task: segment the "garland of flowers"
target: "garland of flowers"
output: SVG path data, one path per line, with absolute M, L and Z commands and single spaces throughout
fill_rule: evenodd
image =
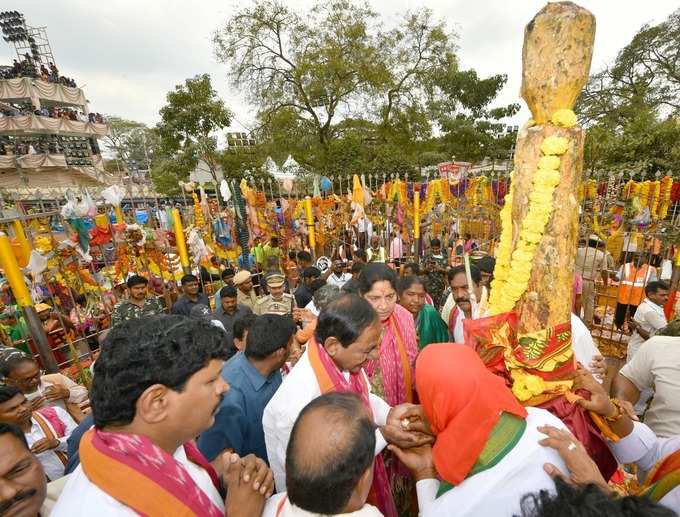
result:
M 617 228 L 612 231 L 611 235 L 607 236 L 605 232 L 602 229 L 597 215 L 593 215 L 593 230 L 596 235 L 602 239 L 606 241 L 609 239 L 615 238 L 619 236 L 622 230 L 623 226 L 621 223 Z
M 587 200 L 594 200 L 597 196 L 597 183 L 595 179 L 590 179 L 583 183 L 582 187 L 583 191 L 583 198 Z
M 195 221 L 195 226 L 202 228 L 205 226 L 205 222 L 203 216 L 202 210 L 198 196 L 196 192 L 192 192 L 192 196 L 194 205 L 193 205 Z
M 660 198 L 661 198 L 657 214 L 660 220 L 662 220 L 666 218 L 671 201 L 671 194 L 673 183 L 673 179 L 669 176 L 665 176 L 661 181 L 660 194 Z
M 531 274 L 532 262 L 536 249 L 542 238 L 553 211 L 553 197 L 554 191 L 560 180 L 560 157 L 568 150 L 569 141 L 566 137 L 550 136 L 543 140 L 540 147 L 543 156 L 539 159 L 538 168 L 533 177 L 532 190 L 529 195 L 529 205 L 527 213 L 522 223 L 517 245 L 510 255 L 509 251 L 512 247 L 512 230 L 511 207 L 514 193 L 511 185 L 511 198 L 506 200 L 506 207 L 510 207 L 508 211 L 501 214 L 502 230 L 496 269 L 500 269 L 500 278 L 496 277 L 492 285 L 489 309 L 491 315 L 512 311 L 518 301 L 527 289 Z M 552 117 L 553 124 L 565 127 L 572 127 L 576 122 L 576 118 L 571 110 L 559 110 Z
M 628 181 L 624 189 L 624 198 L 632 201 L 635 210 L 639 212 L 645 208 L 649 208 L 650 214 L 654 219 L 664 219 L 672 202 L 672 195 L 674 184 L 671 176 L 666 176 L 660 181 L 653 181 L 647 180 L 642 182 Z
M 499 245 L 496 258 L 497 262 L 494 271 L 494 279 L 492 282 L 492 294 L 496 288 L 504 285 L 510 271 L 510 261 L 512 253 L 512 202 L 514 195 L 514 170 L 509 174 L 510 187 L 508 192 L 505 197 L 505 204 L 500 212 L 501 230 Z
M 447 181 L 442 179 L 436 179 L 431 181 L 427 185 L 427 193 L 425 202 L 420 209 L 421 213 L 428 213 L 433 210 L 436 198 L 439 202 L 447 204 L 450 199 L 450 189 Z

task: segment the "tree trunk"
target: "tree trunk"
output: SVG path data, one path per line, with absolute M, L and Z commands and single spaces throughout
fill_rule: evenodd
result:
M 569 150 L 561 157 L 560 170 L 561 179 L 553 195 L 553 211 L 533 258 L 531 275 L 527 290 L 515 308 L 520 316 L 518 331 L 519 335 L 540 330 L 570 321 L 574 267 L 578 228 L 578 192 L 582 176 L 583 130 L 578 126 L 568 129 L 547 125 L 523 129 L 518 136 L 515 158 L 513 213 L 513 236 L 516 241 L 523 220 L 527 213 L 533 177 L 537 169 L 537 163 L 541 156 L 540 145 L 546 137 L 554 135 L 569 138 Z
M 526 27 L 523 51 L 523 80 L 521 93 L 532 112 L 534 125 L 528 124 L 518 135 L 515 157 L 515 194 L 513 200 L 513 243 L 517 242 L 522 222 L 527 213 L 532 183 L 541 155 L 540 146 L 545 138 L 554 135 L 569 139 L 569 148 L 560 161 L 560 181 L 553 194 L 553 211 L 534 255 L 528 288 L 517 304 L 516 310 L 519 315 L 519 335 L 570 322 L 575 253 L 577 242 L 578 220 L 578 192 L 582 176 L 584 132 L 578 125 L 567 129 L 549 123 L 551 115 L 561 109 L 572 109 L 581 89 L 587 82 L 593 49 L 595 22 L 592 13 L 570 2 L 548 3 Z

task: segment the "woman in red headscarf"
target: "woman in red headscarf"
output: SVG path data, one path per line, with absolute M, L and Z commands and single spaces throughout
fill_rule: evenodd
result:
M 567 429 L 560 420 L 545 410 L 522 407 L 500 377 L 489 372 L 479 357 L 471 348 L 453 343 L 428 345 L 420 354 L 416 364 L 416 388 L 422 405 L 436 439 L 430 455 L 440 479 L 417 479 L 417 486 L 420 515 L 424 517 L 449 515 L 464 516 L 489 516 L 500 517 L 521 514 L 520 503 L 523 495 L 542 490 L 555 491 L 554 483 L 544 469 L 544 464 L 551 464 L 568 473 L 563 461 L 554 449 L 542 446 L 539 441 L 547 437 L 537 429 L 546 425 Z M 404 463 L 413 467 L 413 459 L 419 455 L 412 450 L 405 451 L 389 446 Z

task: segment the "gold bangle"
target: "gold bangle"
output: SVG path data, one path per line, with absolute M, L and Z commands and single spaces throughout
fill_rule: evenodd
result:
M 612 416 L 604 416 L 605 421 L 612 423 L 617 422 L 624 415 L 624 411 L 618 399 L 609 399 L 616 409 L 616 413 Z

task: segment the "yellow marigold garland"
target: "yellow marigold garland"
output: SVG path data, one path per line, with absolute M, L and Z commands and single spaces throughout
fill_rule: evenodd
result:
M 505 197 L 505 204 L 500 212 L 501 228 L 501 234 L 496 258 L 497 262 L 494 272 L 494 279 L 492 282 L 492 293 L 500 286 L 504 284 L 510 270 L 510 262 L 512 251 L 512 202 L 514 195 L 514 170 L 509 175 L 510 183 L 510 187 Z
M 205 226 L 205 222 L 203 216 L 202 210 L 198 196 L 195 191 L 192 194 L 194 205 L 195 226 L 199 228 L 203 228 Z
M 560 156 L 568 150 L 569 141 L 566 137 L 551 136 L 544 139 L 540 147 L 543 155 L 539 161 L 538 168 L 533 178 L 532 189 L 529 195 L 529 208 L 523 221 L 516 248 L 512 251 L 512 202 L 514 195 L 512 184 L 501 213 L 502 229 L 497 258 L 496 275 L 492 286 L 489 309 L 491 315 L 512 311 L 517 302 L 526 291 L 531 274 L 532 262 L 535 251 L 544 234 L 545 228 L 552 214 L 554 191 L 560 180 L 559 168 Z M 557 118 L 561 126 L 570 127 L 576 123 L 576 118 L 562 112 Z
M 666 218 L 667 214 L 670 204 L 673 181 L 670 176 L 665 176 L 661 181 L 660 202 L 657 215 L 658 215 L 658 218 L 662 220 Z

